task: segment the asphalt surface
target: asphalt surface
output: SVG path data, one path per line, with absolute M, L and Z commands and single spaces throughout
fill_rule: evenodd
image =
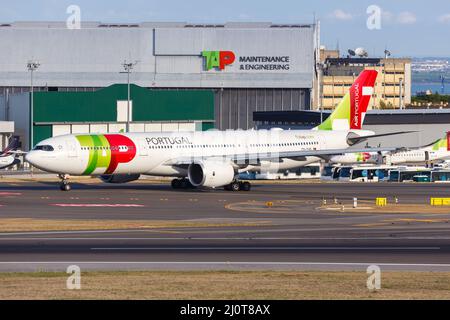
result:
M 376 264 L 385 270 L 419 270 L 450 271 L 450 212 L 437 214 L 425 209 L 421 212 L 401 213 L 374 213 L 369 210 L 363 213 L 319 210 L 324 197 L 330 204 L 335 196 L 339 201 L 349 205 L 353 198 L 371 201 L 380 196 L 387 197 L 389 202 L 396 196 L 400 203 L 428 203 L 430 197 L 450 197 L 450 184 L 406 184 L 384 183 L 364 184 L 344 183 L 258 184 L 249 192 L 232 192 L 220 190 L 172 190 L 168 185 L 137 183 L 122 185 L 98 184 L 74 184 L 71 192 L 60 192 L 55 183 L 28 182 L 24 183 L 0 183 L 0 224 L 2 218 L 68 219 L 95 220 L 137 220 L 193 223 L 198 225 L 187 227 L 164 227 L 156 229 L 18 232 L 0 233 L 0 271 L 63 270 L 74 263 L 84 269 L 109 270 L 146 270 L 150 269 L 169 270 L 215 269 L 340 270 L 365 270 L 368 265 Z M 265 205 L 269 201 L 274 203 L 272 207 Z

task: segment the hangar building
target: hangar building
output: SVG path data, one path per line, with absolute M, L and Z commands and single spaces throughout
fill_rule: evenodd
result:
M 282 25 L 267 23 L 232 23 L 208 25 L 195 25 L 184 23 L 105 24 L 96 22 L 83 23 L 80 30 L 69 30 L 63 22 L 15 22 L 0 24 L 0 120 L 15 121 L 17 134 L 21 136 L 24 148 L 28 148 L 30 132 L 33 131 L 35 143 L 46 137 L 63 133 L 121 129 L 126 118 L 127 78 L 123 68 L 124 61 L 137 62 L 131 73 L 132 130 L 205 129 L 212 127 L 220 129 L 254 128 L 253 111 L 309 110 L 316 77 L 315 68 L 318 52 L 319 35 L 317 26 L 313 24 Z M 30 94 L 31 74 L 27 69 L 28 61 L 36 61 L 41 64 L 33 74 L 35 92 L 33 102 L 34 115 L 30 116 Z

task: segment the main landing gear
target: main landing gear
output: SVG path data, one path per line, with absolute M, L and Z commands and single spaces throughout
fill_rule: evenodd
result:
M 64 174 L 60 174 L 58 175 L 61 180 L 60 185 L 60 190 L 63 191 L 70 191 L 71 189 L 71 187 L 68 180 L 69 178 L 69 176 Z
M 196 187 L 192 185 L 189 179 L 183 178 L 181 179 L 174 179 L 171 181 L 171 185 L 173 189 L 195 189 Z
M 224 189 L 228 191 L 250 191 L 251 187 L 251 186 L 250 182 L 246 181 L 240 181 L 236 180 L 234 181 L 228 185 L 224 186 Z

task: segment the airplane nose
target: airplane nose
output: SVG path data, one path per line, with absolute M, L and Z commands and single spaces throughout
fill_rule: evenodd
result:
M 28 152 L 25 156 L 25 160 L 30 163 L 30 164 L 35 165 L 36 161 L 36 152 L 32 151 Z

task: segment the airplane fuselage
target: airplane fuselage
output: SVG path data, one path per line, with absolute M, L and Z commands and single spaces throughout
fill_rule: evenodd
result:
M 282 130 L 251 130 L 243 131 L 172 132 L 99 134 L 87 134 L 67 135 L 50 138 L 39 143 L 36 148 L 27 154 L 27 160 L 35 166 L 45 171 L 61 174 L 80 175 L 127 174 L 142 174 L 166 176 L 186 176 L 186 170 L 180 165 L 178 159 L 214 159 L 221 161 L 238 154 L 262 154 L 273 153 L 275 159 L 277 153 L 304 150 L 340 149 L 348 147 L 347 140 L 348 131 Z M 237 171 L 251 171 L 267 168 L 271 170 L 295 168 L 317 161 L 318 157 L 313 156 L 283 159 L 278 161 L 259 161 L 256 155 L 255 159 L 244 162 L 234 161 L 234 166 Z
M 420 149 L 394 153 L 386 158 L 386 161 L 392 164 L 420 164 L 448 159 L 450 156 L 450 152 L 444 149 L 434 150 L 428 149 Z
M 0 159 L 0 169 L 3 169 L 15 164 L 19 162 L 17 161 L 16 161 L 15 157 L 11 155 L 7 155 L 9 156 L 1 156 Z

